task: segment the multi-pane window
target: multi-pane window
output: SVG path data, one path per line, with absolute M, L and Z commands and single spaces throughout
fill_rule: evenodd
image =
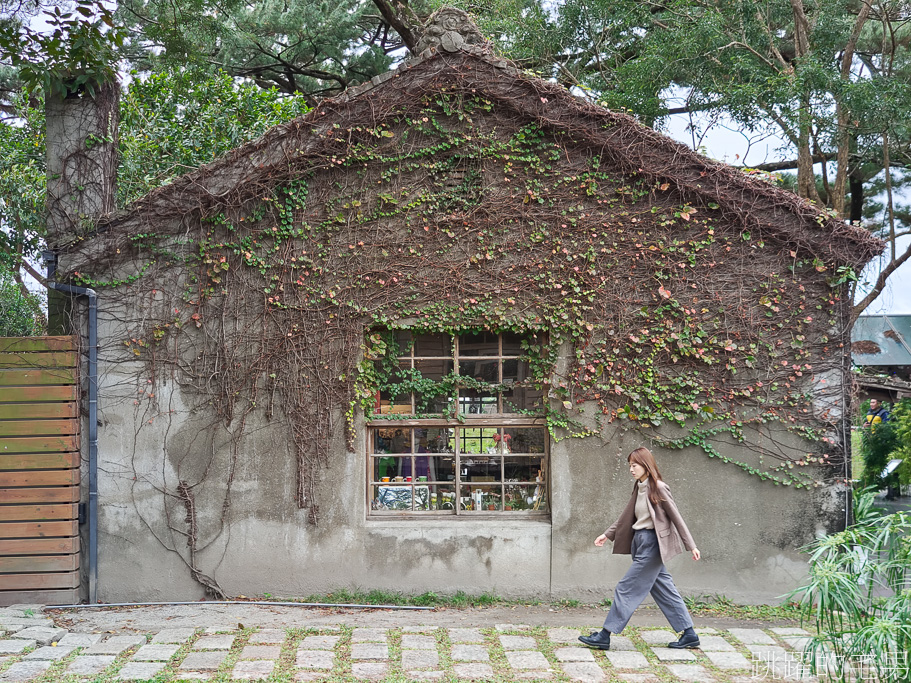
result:
M 376 411 L 380 416 L 370 422 L 368 445 L 368 495 L 371 514 L 433 513 L 469 516 L 486 513 L 547 514 L 550 506 L 547 485 L 548 437 L 542 418 L 543 392 L 533 384 L 522 342 L 529 338 L 507 333 L 425 334 L 396 330 L 394 345 L 398 362 L 388 383 L 381 389 Z

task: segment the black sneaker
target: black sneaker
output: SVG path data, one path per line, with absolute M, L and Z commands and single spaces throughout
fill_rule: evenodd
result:
M 690 628 L 685 629 L 677 641 L 669 643 L 667 647 L 674 649 L 689 649 L 698 648 L 700 645 L 700 639 L 691 626 Z
M 578 640 L 591 647 L 603 650 L 610 650 L 610 632 L 603 629 L 599 632 L 594 632 L 588 636 L 580 636 Z

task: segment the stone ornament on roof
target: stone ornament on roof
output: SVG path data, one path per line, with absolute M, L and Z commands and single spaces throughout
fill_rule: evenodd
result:
M 449 7 L 444 7 L 432 14 L 428 19 L 423 28 L 423 32 L 415 47 L 414 53 L 419 55 L 428 50 L 435 51 L 442 50 L 448 52 L 454 52 L 472 47 L 482 50 L 487 53 L 491 52 L 490 42 L 484 38 L 477 27 L 465 11 Z

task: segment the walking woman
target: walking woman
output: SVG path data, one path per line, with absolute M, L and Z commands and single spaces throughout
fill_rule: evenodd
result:
M 682 634 L 677 641 L 669 643 L 668 648 L 699 648 L 700 642 L 693 628 L 693 620 L 663 563 L 685 550 L 691 551 L 694 560 L 699 560 L 701 555 L 674 502 L 667 484 L 662 480 L 654 456 L 647 448 L 637 448 L 628 455 L 629 473 L 637 480 L 631 498 L 617 521 L 595 539 L 594 544 L 601 548 L 607 539 L 613 541 L 613 554 L 632 554 L 633 564 L 615 588 L 613 601 L 602 630 L 578 639 L 587 645 L 604 650 L 610 649 L 610 634 L 620 633 L 628 623 L 634 611 L 650 593 L 675 631 Z

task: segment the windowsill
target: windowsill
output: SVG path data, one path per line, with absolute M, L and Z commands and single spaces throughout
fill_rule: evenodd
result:
M 403 522 L 427 524 L 450 524 L 457 519 L 459 523 L 476 521 L 481 522 L 489 522 L 494 521 L 512 526 L 550 526 L 552 522 L 550 514 L 520 515 L 510 515 L 506 513 L 459 515 L 439 515 L 431 513 L 421 514 L 404 514 L 399 516 L 394 514 L 370 515 L 366 518 L 369 526 L 381 526 L 386 524 L 393 526 L 400 527 Z

